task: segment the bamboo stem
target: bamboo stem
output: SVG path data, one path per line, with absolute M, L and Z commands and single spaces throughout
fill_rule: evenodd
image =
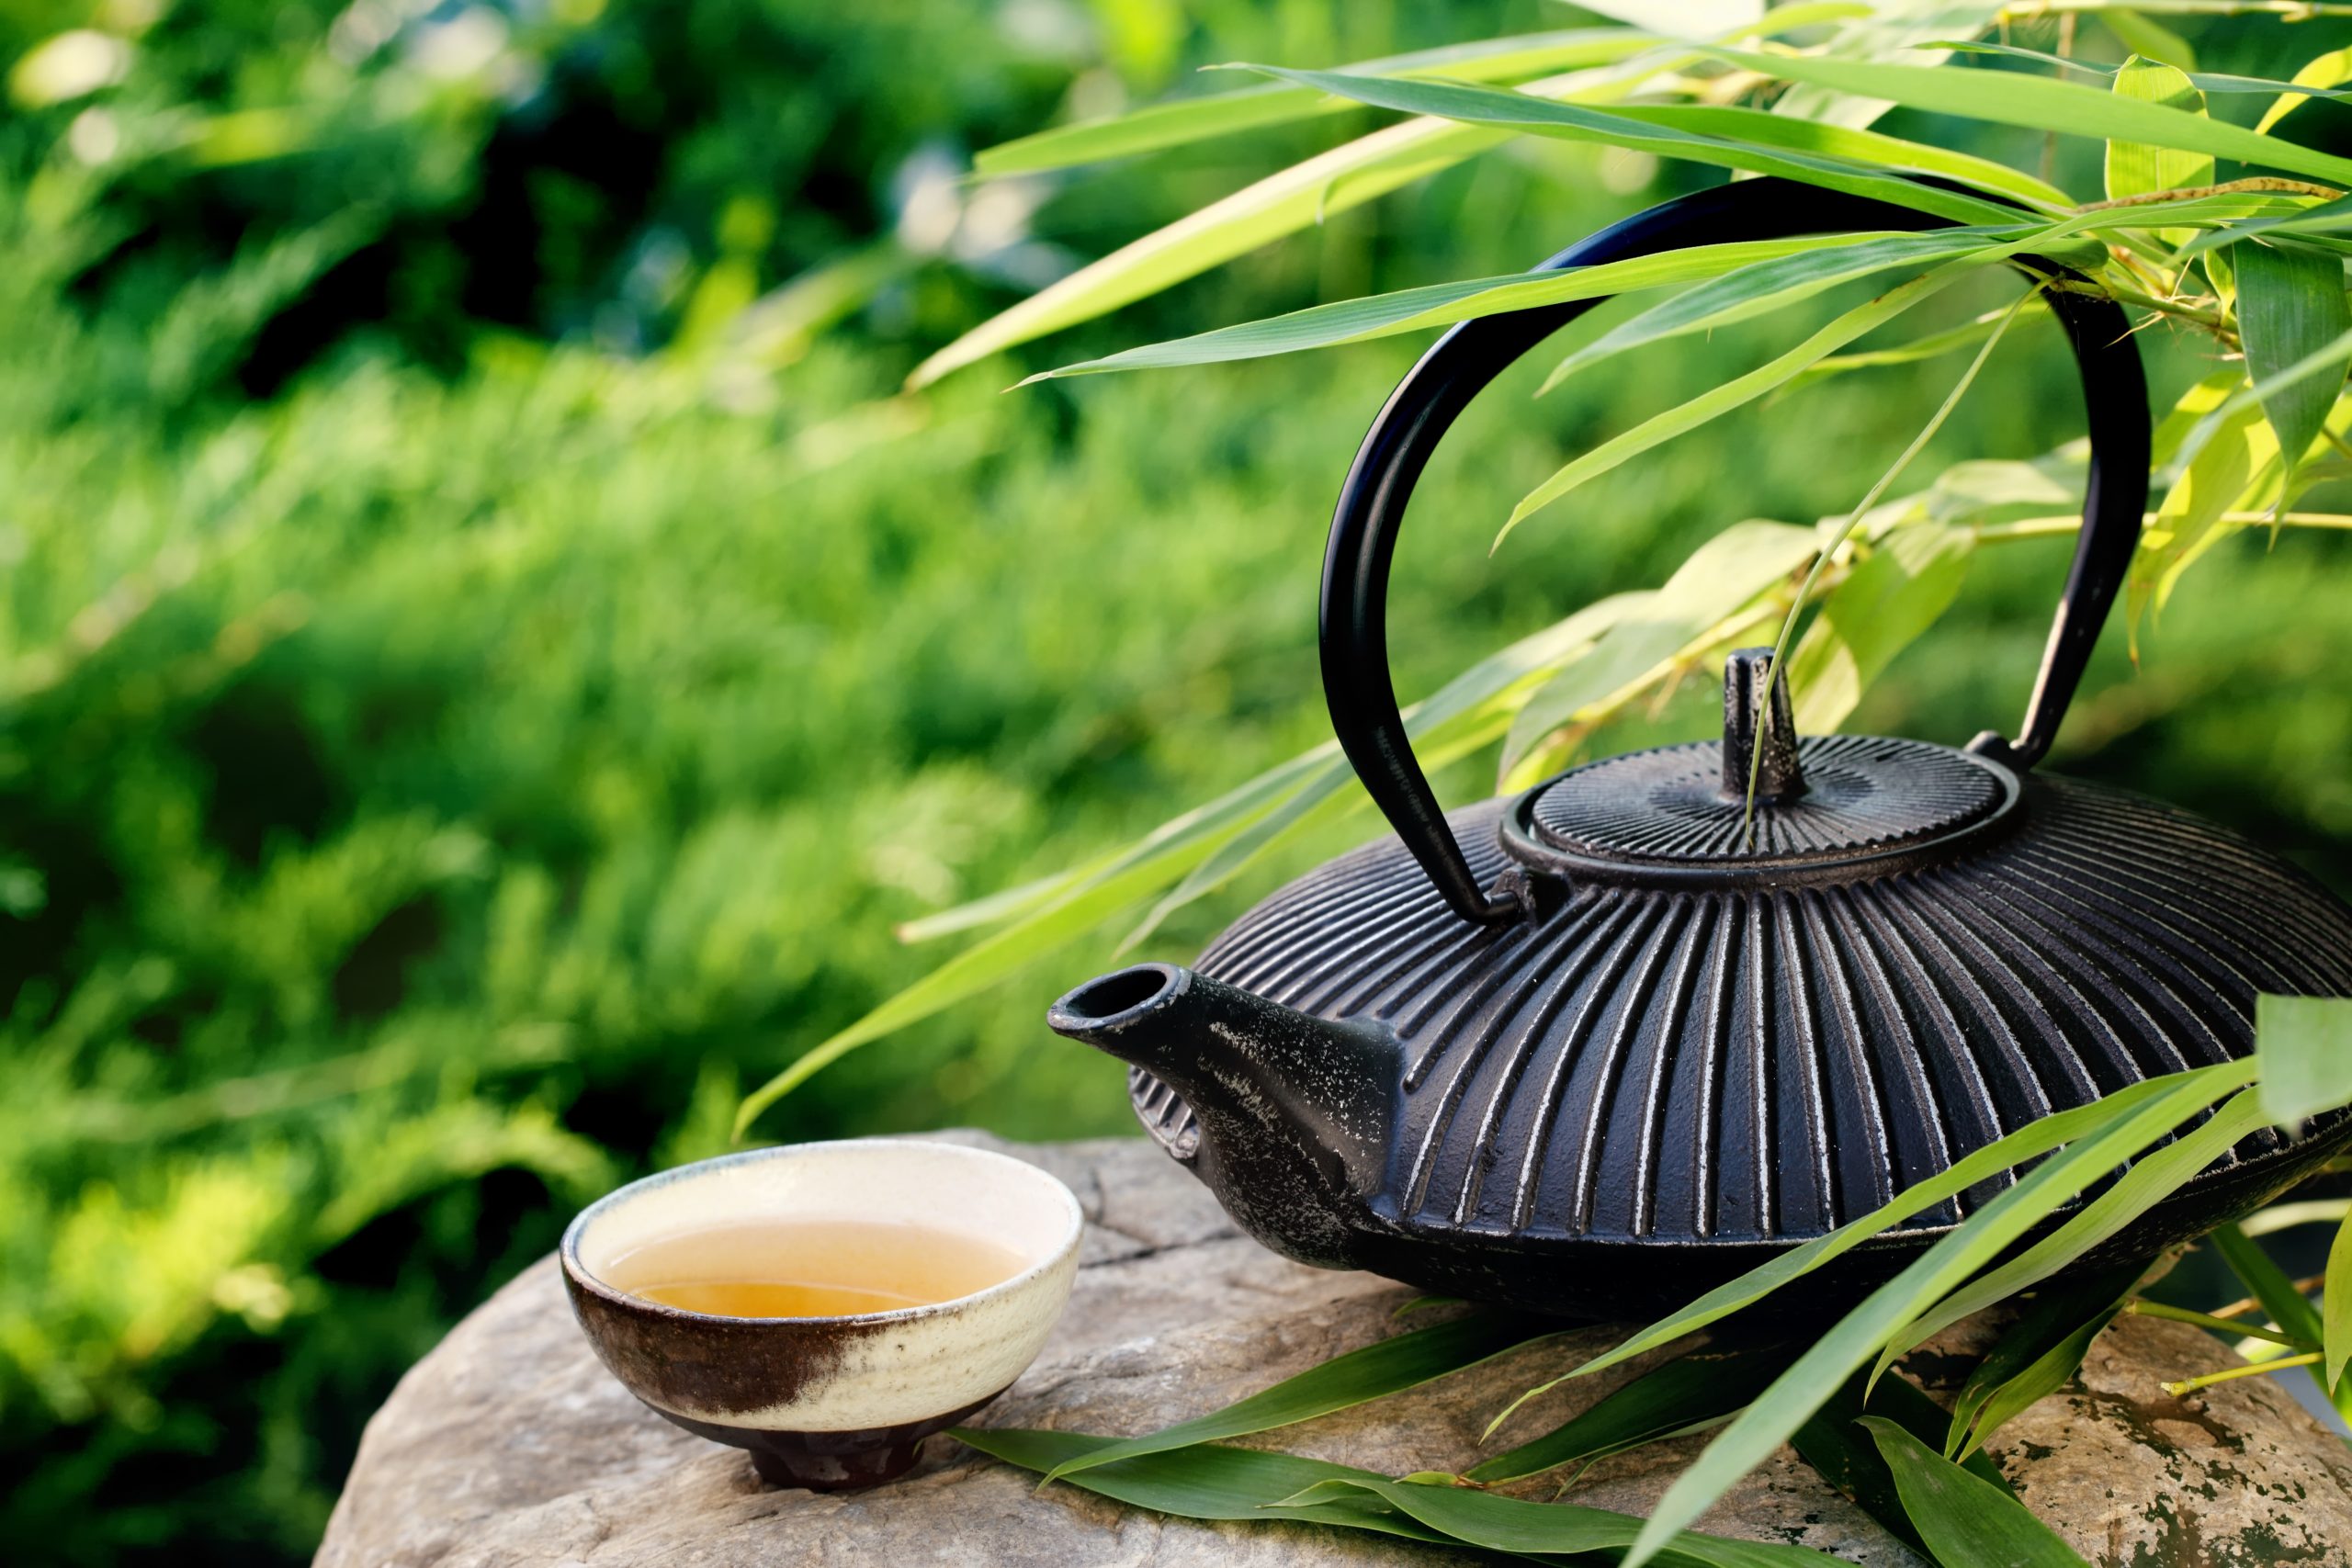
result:
M 2257 1309 L 2262 1304 L 2257 1298 L 2246 1297 L 2217 1309 L 2210 1315 L 2222 1319 L 2230 1319 Z M 2324 1275 L 2313 1275 L 2294 1282 L 2294 1288 L 2298 1293 L 2307 1295 L 2321 1287 L 2324 1280 Z
M 2007 523 L 1979 525 L 1970 530 L 1979 543 L 1999 543 L 2015 539 L 2054 536 L 2078 532 L 2081 518 L 2072 513 L 2018 519 Z M 2352 530 L 2352 515 L 2319 513 L 2288 512 L 2274 518 L 2270 513 L 2259 511 L 2233 511 L 2222 513 L 2222 522 L 2244 525 L 2266 525 L 2276 522 L 2290 525 L 2329 530 Z M 2147 513 L 2144 520 L 2153 524 L 2158 513 Z
M 2174 1382 L 2165 1382 L 2160 1385 L 2165 1393 L 2176 1397 L 2222 1382 L 2301 1366 L 2316 1365 L 2323 1360 L 2322 1352 L 2312 1352 L 2233 1369 Z
M 2188 1324 L 2217 1332 L 2258 1338 L 2298 1348 L 2310 1348 L 2309 1341 L 2270 1327 L 2257 1327 L 2206 1314 L 2145 1300 L 2135 1300 L 2125 1309 L 2132 1314 Z

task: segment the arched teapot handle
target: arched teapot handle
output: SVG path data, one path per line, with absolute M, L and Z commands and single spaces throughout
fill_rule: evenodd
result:
M 1453 327 L 1407 374 L 1373 423 L 1344 481 L 1329 536 L 1320 602 L 1320 661 L 1335 735 L 1372 798 L 1456 915 L 1480 923 L 1517 919 L 1522 905 L 1512 892 L 1479 886 L 1413 753 L 1392 685 L 1387 657 L 1386 601 L 1393 551 L 1414 486 L 1436 445 L 1470 400 L 1512 361 L 1599 301 L 1578 300 L 1476 319 Z M 2134 554 L 2146 500 L 2151 433 L 2144 377 L 2127 318 L 2109 299 L 2052 290 L 2047 301 L 2067 333 L 2083 379 L 2089 425 L 2090 459 L 2082 532 L 2020 736 L 2012 741 L 1988 730 L 1970 749 L 2023 772 L 2047 752 Z M 1588 266 L 1698 243 L 1758 241 L 1845 230 L 1919 231 L 1949 226 L 1952 220 L 1887 202 L 1768 176 L 1733 183 L 1664 203 L 1611 226 L 1548 259 L 1544 270 Z M 2016 264 L 2041 275 L 2079 276 L 2041 257 L 2019 256 Z

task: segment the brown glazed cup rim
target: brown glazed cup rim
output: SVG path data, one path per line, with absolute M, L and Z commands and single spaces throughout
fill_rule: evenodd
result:
M 1082 1240 L 1085 1215 L 1075 1196 L 1058 1178 L 1029 1163 L 998 1152 L 933 1139 L 872 1137 L 777 1145 L 710 1157 L 649 1175 L 612 1190 L 583 1208 L 567 1226 L 559 1247 L 560 1266 L 577 1286 L 608 1301 L 685 1323 L 787 1327 L 801 1325 L 883 1325 L 944 1315 L 1023 1288 L 1059 1264 Z M 1008 1168 L 1055 1190 L 1067 1211 L 1067 1228 L 1052 1247 L 1023 1269 L 981 1290 L 934 1303 L 865 1314 L 764 1317 L 698 1313 L 623 1291 L 598 1277 L 581 1258 L 578 1247 L 583 1233 L 600 1215 L 616 1211 L 650 1191 L 716 1169 L 786 1157 L 823 1157 L 831 1152 L 856 1149 L 919 1151 Z

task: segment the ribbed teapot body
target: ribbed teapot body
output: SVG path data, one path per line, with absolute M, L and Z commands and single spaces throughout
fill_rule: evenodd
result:
M 1788 864 L 1710 876 L 1661 858 L 1610 874 L 1541 876 L 1528 919 L 1476 926 L 1453 916 L 1396 840 L 1371 844 L 1268 897 L 1206 950 L 1197 971 L 1309 1016 L 1376 1027 L 1394 1035 L 1400 1071 L 1385 1164 L 1335 1250 L 1325 1238 L 1305 1256 L 1532 1307 L 1595 1314 L 1660 1303 L 1856 1218 L 2008 1132 L 2144 1078 L 2247 1055 L 2258 992 L 2352 996 L 2352 909 L 2291 866 L 2217 826 L 2140 795 L 2035 774 L 1968 840 L 1808 864 L 1799 842 Z M 2248 1139 L 2119 1245 L 2150 1249 L 2191 1235 L 2290 1182 L 2340 1145 L 2347 1126 L 2332 1125 L 2293 1144 L 2271 1132 Z M 1544 811 L 1543 793 L 1455 812 L 1449 823 L 1484 881 L 1512 869 L 1505 841 Z M 1877 1274 L 1999 1190 L 1998 1180 L 1922 1214 L 1876 1249 L 1856 1280 Z M 1131 1081 L 1138 1113 L 1172 1153 L 1189 1159 L 1198 1141 L 1181 1100 L 1146 1073 Z M 1827 777 L 1844 740 L 1806 741 L 1812 776 Z

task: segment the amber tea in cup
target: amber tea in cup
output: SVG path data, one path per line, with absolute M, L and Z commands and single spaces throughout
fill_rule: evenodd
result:
M 942 1303 L 978 1293 L 1021 1272 L 1028 1264 L 1021 1254 L 987 1237 L 907 1221 L 809 1218 L 778 1218 L 701 1228 L 653 1238 L 618 1257 L 604 1272 L 607 1283 L 648 1301 L 697 1314 L 753 1318 L 830 1317 L 888 1312 Z

